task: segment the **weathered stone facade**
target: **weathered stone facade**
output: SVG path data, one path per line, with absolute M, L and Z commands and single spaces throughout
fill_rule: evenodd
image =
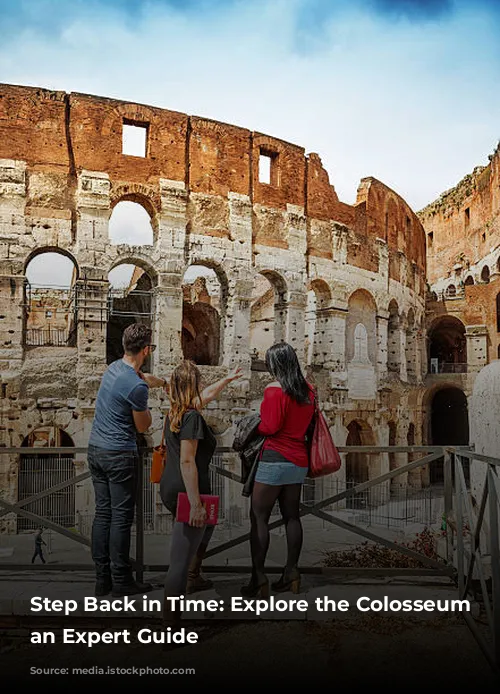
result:
M 500 249 L 500 148 L 496 148 L 487 166 L 478 166 L 452 189 L 445 192 L 435 201 L 418 213 L 426 232 L 429 291 L 427 303 L 427 326 L 429 337 L 443 325 L 442 334 L 463 331 L 463 347 L 448 352 L 457 363 L 464 362 L 463 374 L 447 378 L 470 397 L 476 375 L 482 367 L 500 356 Z
M 152 107 L 86 95 L 0 85 L 0 296 L 1 444 L 19 446 L 34 429 L 57 426 L 69 435 L 76 446 L 86 446 L 100 377 L 106 367 L 106 336 L 110 269 L 124 262 L 143 267 L 153 282 L 154 374 L 165 375 L 182 359 L 183 275 L 193 263 L 213 268 L 221 285 L 220 317 L 221 327 L 218 365 L 200 367 L 207 382 L 213 382 L 236 363 L 245 370 L 246 382 L 229 388 L 207 411 L 207 418 L 227 443 L 234 414 L 258 406 L 269 374 L 252 370 L 250 336 L 252 293 L 256 276 L 267 277 L 274 291 L 274 339 L 284 339 L 294 345 L 311 379 L 316 383 L 337 444 L 345 445 L 350 431 L 368 444 L 379 445 L 421 443 L 425 430 L 424 380 L 427 370 L 425 331 L 426 266 L 424 228 L 406 202 L 374 177 L 361 180 L 355 206 L 340 202 L 318 156 L 279 139 L 234 126 Z M 35 254 L 54 249 L 73 258 L 76 268 L 75 347 L 26 347 L 25 269 Z M 154 244 L 134 246 L 110 243 L 107 226 L 115 205 L 124 200 L 138 202 L 150 213 Z M 125 123 L 147 128 L 147 147 L 144 158 L 122 154 L 122 130 Z M 16 500 L 18 460 L 0 460 L 0 486 L 10 499 Z M 151 391 L 152 437 L 156 444 L 167 402 L 158 391 Z M 387 454 L 374 457 L 362 475 L 372 477 L 407 461 L 404 454 L 393 461 Z M 271 158 L 271 183 L 259 182 L 259 157 Z M 343 478 L 360 476 L 347 465 L 338 474 Z M 315 308 L 306 315 L 309 291 Z M 76 470 L 84 465 L 84 456 L 76 457 Z M 410 481 L 415 487 L 426 481 L 414 476 Z

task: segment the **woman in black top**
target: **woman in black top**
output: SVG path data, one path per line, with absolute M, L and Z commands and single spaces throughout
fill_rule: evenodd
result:
M 200 575 L 201 563 L 214 528 L 206 524 L 206 513 L 199 494 L 210 494 L 209 465 L 216 447 L 216 439 L 200 412 L 201 408 L 216 398 L 226 385 L 242 376 L 239 368 L 226 377 L 206 388 L 200 393 L 200 372 L 193 362 L 186 360 L 174 370 L 171 376 L 169 388 L 170 409 L 165 424 L 166 465 L 160 483 L 160 493 L 162 501 L 175 518 L 178 493 L 187 492 L 190 508 L 189 523 L 174 522 L 171 542 L 170 563 L 165 583 L 164 622 L 177 625 L 180 615 L 178 611 L 174 611 L 167 598 L 181 595 L 211 586 L 211 582 L 203 580 Z

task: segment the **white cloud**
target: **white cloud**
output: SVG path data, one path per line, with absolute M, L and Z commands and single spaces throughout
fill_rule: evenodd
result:
M 91 18 L 83 16 L 68 22 L 60 35 L 48 38 L 26 29 L 0 47 L 0 71 L 4 81 L 94 94 L 143 103 L 229 122 L 288 140 L 319 154 L 341 199 L 353 204 L 359 179 L 372 174 L 400 193 L 417 210 L 457 182 L 477 164 L 485 164 L 499 137 L 500 91 L 497 87 L 500 61 L 496 26 L 482 6 L 464 6 L 452 16 L 426 24 L 390 20 L 361 11 L 358 5 L 331 16 L 317 51 L 297 52 L 295 17 L 299 1 L 270 0 L 252 3 L 239 3 L 218 13 L 181 14 L 158 4 L 147 6 L 134 24 L 115 11 L 103 11 Z

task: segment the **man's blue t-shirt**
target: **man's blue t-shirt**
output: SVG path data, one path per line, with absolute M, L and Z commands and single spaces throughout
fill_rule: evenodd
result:
M 132 411 L 144 411 L 148 409 L 148 386 L 137 374 L 133 367 L 119 359 L 111 364 L 105 372 L 97 395 L 94 419 L 88 444 L 107 450 L 137 450 L 136 440 L 137 432 L 134 423 Z

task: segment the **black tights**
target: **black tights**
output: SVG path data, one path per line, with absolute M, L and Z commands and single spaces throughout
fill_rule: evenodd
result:
M 303 534 L 299 511 L 302 484 L 295 484 L 276 486 L 255 482 L 252 493 L 250 517 L 251 521 L 250 541 L 254 580 L 262 581 L 264 574 L 265 562 L 270 540 L 269 525 L 269 519 L 276 500 L 278 500 L 281 514 L 285 523 L 287 547 L 287 554 L 286 569 L 297 568 L 303 540 Z

